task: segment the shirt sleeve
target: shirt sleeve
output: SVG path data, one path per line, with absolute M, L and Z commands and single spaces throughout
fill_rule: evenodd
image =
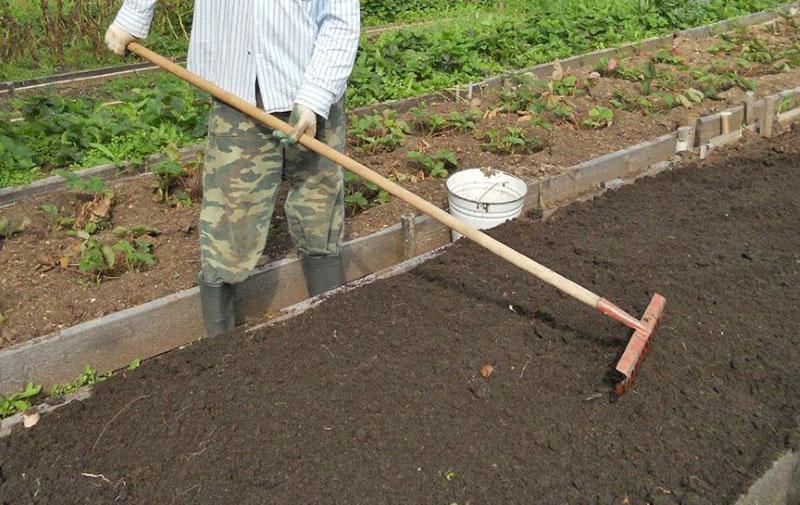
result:
M 156 6 L 157 0 L 125 0 L 115 19 L 114 23 L 135 37 L 141 39 L 146 38 L 150 28 Z
M 352 71 L 359 43 L 360 25 L 360 0 L 320 0 L 320 7 L 318 19 L 319 29 L 311 59 L 305 71 L 303 84 L 295 97 L 295 102 L 305 105 L 321 116 L 327 118 L 331 105 L 344 94 L 349 76 Z

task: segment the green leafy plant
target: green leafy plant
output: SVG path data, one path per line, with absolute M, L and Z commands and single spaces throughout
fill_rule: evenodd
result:
M 174 143 L 167 146 L 165 153 L 168 159 L 154 165 L 151 169 L 152 173 L 156 175 L 157 182 L 155 192 L 157 201 L 175 206 L 188 207 L 192 205 L 194 200 L 199 199 L 201 180 L 201 168 L 204 156 L 202 152 L 197 153 L 194 160 L 187 162 L 182 162 L 182 154 Z
M 347 171 L 343 173 L 345 186 L 344 195 L 345 210 L 347 215 L 352 216 L 357 214 L 377 205 L 382 205 L 389 202 L 390 197 L 389 193 L 380 189 L 377 185 Z
M 608 108 L 600 106 L 596 106 L 591 109 L 587 118 L 586 118 L 581 122 L 582 126 L 593 129 L 600 129 L 608 127 L 613 124 L 614 114 L 612 110 Z
M 13 394 L 9 396 L 0 395 L 0 419 L 6 418 L 18 412 L 23 412 L 31 407 L 31 399 L 37 396 L 41 392 L 42 386 L 28 383 L 24 390 Z
M 679 56 L 673 54 L 669 51 L 665 49 L 659 49 L 651 58 L 651 63 L 660 63 L 672 65 L 680 65 L 683 63 L 683 59 Z
M 543 117 L 539 114 L 532 114 L 530 117 L 530 125 L 534 127 L 543 129 L 549 131 L 551 131 L 553 128 L 552 124 L 550 123 Z
M 458 167 L 458 160 L 456 156 L 452 151 L 441 149 L 432 154 L 428 154 L 415 151 L 408 151 L 407 156 L 410 161 L 418 166 L 429 176 L 441 178 L 447 177 L 450 172 Z
M 87 194 L 95 196 L 107 196 L 113 193 L 105 182 L 97 176 L 92 176 L 88 178 L 83 178 L 74 173 L 62 169 L 58 169 L 53 173 L 65 179 L 66 183 L 68 189 L 75 192 Z
M 397 111 L 390 109 L 385 109 L 382 114 L 373 114 L 355 118 L 349 132 L 351 136 L 351 141 L 360 151 L 368 153 L 389 152 L 404 144 L 406 134 L 410 132 L 409 125 L 398 117 Z
M 133 244 L 127 241 L 123 240 L 118 241 L 111 249 L 117 252 L 122 253 L 125 267 L 128 272 L 138 271 L 141 267 L 155 264 L 155 258 L 153 254 L 153 245 L 148 241 L 141 239 L 135 239 Z
M 523 128 L 507 127 L 505 131 L 489 130 L 484 133 L 482 148 L 487 151 L 498 154 L 531 154 L 543 150 L 543 145 L 541 141 L 534 137 L 529 135 Z
M 506 82 L 500 92 L 499 100 L 500 110 L 507 112 L 519 112 L 524 111 L 537 112 L 541 112 L 543 108 L 541 97 L 543 90 L 546 89 L 546 83 L 536 78 L 530 74 L 517 74 L 511 76 Z
M 96 384 L 105 380 L 112 376 L 111 372 L 104 374 L 98 374 L 97 372 L 91 365 L 86 364 L 81 375 L 73 382 L 61 385 L 53 385 L 49 391 L 49 396 L 62 396 L 70 394 L 83 387 Z
M 39 206 L 39 210 L 46 214 L 50 218 L 54 228 L 68 228 L 74 225 L 76 218 L 73 216 L 61 216 L 57 207 L 51 204 L 44 204 Z

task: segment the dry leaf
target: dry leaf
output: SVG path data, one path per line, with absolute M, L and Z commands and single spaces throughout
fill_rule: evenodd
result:
M 617 67 L 619 63 L 618 59 L 615 58 L 611 58 L 608 62 L 606 69 L 608 72 L 612 71 Z
M 564 75 L 564 72 L 559 60 L 557 58 L 553 64 L 553 71 L 551 77 L 552 80 L 557 81 L 563 79 Z
M 494 368 L 491 364 L 487 364 L 480 368 L 480 373 L 483 378 L 487 379 L 491 376 L 495 369 Z
M 108 220 L 113 201 L 111 196 L 105 195 L 101 195 L 94 198 L 92 201 L 82 204 L 76 216 L 76 228 L 81 229 L 89 222 L 93 223 Z
M 23 424 L 24 428 L 28 429 L 33 427 L 38 423 L 40 419 L 40 415 L 37 407 L 31 407 L 23 412 Z
M 59 260 L 59 264 L 61 268 L 68 268 L 69 264 L 69 260 L 66 256 L 62 256 Z

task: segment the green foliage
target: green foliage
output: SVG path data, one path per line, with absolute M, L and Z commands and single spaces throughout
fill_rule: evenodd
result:
M 409 125 L 398 117 L 397 111 L 390 109 L 385 109 L 382 114 L 373 114 L 354 118 L 353 125 L 348 132 L 351 137 L 351 141 L 360 151 L 372 154 L 380 152 L 390 152 L 404 144 L 406 134 L 410 132 Z
M 432 177 L 444 178 L 448 176 L 449 172 L 458 168 L 458 160 L 455 154 L 451 151 L 444 149 L 439 149 L 431 155 L 415 151 L 409 151 L 407 154 L 408 159 L 413 163 L 417 165 L 428 175 Z
M 543 129 L 549 131 L 551 131 L 553 128 L 552 124 L 539 114 L 534 114 L 530 116 L 530 125 L 534 127 Z
M 113 374 L 110 372 L 106 374 L 98 374 L 96 370 L 88 364 L 86 364 L 82 373 L 76 380 L 70 383 L 61 385 L 54 385 L 49 391 L 49 396 L 62 396 L 70 394 L 83 387 L 96 384 L 105 380 Z
M 90 98 L 63 97 L 58 95 L 28 96 L 21 99 L 19 108 L 24 120 L 12 123 L 0 117 L 0 187 L 25 183 L 62 168 L 61 176 L 73 169 L 110 163 L 137 162 L 171 144 L 182 146 L 194 143 L 205 135 L 209 102 L 205 95 L 167 75 L 158 75 L 147 78 L 123 79 L 124 87 L 118 81 L 108 85 L 108 93 L 124 103 L 108 106 Z
M 141 364 L 141 360 L 137 358 L 131 361 L 127 368 L 128 371 L 133 371 L 139 368 Z
M 418 107 L 413 107 L 409 111 L 412 117 L 411 124 L 414 130 L 423 134 L 432 135 L 452 131 L 467 132 L 476 128 L 476 122 L 481 116 L 480 110 L 473 108 L 463 112 L 454 111 L 446 116 L 430 113 L 427 108 L 427 104 L 423 103 Z
M 534 137 L 529 135 L 523 128 L 507 127 L 505 131 L 489 130 L 484 133 L 482 146 L 484 150 L 497 154 L 531 154 L 543 150 L 543 143 Z
M 577 76 L 566 76 L 561 79 L 553 80 L 548 83 L 548 88 L 553 95 L 560 96 L 574 96 L 583 93 L 583 89 L 577 87 Z
M 125 267 L 128 272 L 138 271 L 141 267 L 155 264 L 155 258 L 153 254 L 153 245 L 148 241 L 141 239 L 136 239 L 132 245 L 129 241 L 122 240 L 118 241 L 113 247 L 113 251 L 122 253 Z
M 683 63 L 683 59 L 677 55 L 673 55 L 672 53 L 665 49 L 659 49 L 651 58 L 651 63 L 660 63 L 672 65 L 679 65 Z
M 169 144 L 165 151 L 167 159 L 153 166 L 150 170 L 156 175 L 157 183 L 155 190 L 156 199 L 160 202 L 175 206 L 190 207 L 193 203 L 192 194 L 199 196 L 200 174 L 204 156 L 202 152 L 198 152 L 194 160 L 187 162 L 183 162 L 181 153 L 176 144 Z
M 24 390 L 13 394 L 9 396 L 0 395 L 0 420 L 11 416 L 18 412 L 23 412 L 31 407 L 30 400 L 35 397 L 41 392 L 42 386 L 28 383 Z
M 87 235 L 83 235 L 79 231 L 78 236 L 84 238 L 79 251 L 80 255 L 78 266 L 80 271 L 94 274 L 98 276 L 107 275 L 120 269 L 127 272 L 139 271 L 142 267 L 151 265 L 155 263 L 152 244 L 146 240 L 137 238 L 132 243 L 125 240 L 119 240 L 114 245 L 109 245 L 96 238 L 91 238 Z
M 608 108 L 600 106 L 592 108 L 589 112 L 589 116 L 581 122 L 582 126 L 593 129 L 600 129 L 611 126 L 614 118 L 614 114 L 612 110 Z
M 55 174 L 65 179 L 67 187 L 70 191 L 98 196 L 111 194 L 111 191 L 105 182 L 97 176 L 93 176 L 89 178 L 83 178 L 73 173 L 64 170 L 58 169 Z
M 536 79 L 533 75 L 527 74 L 517 74 L 508 79 L 501 90 L 499 100 L 502 111 L 509 112 L 527 111 L 532 112 L 541 112 L 544 108 L 541 99 L 542 92 L 546 86 L 546 82 Z
M 344 193 L 345 211 L 348 216 L 352 216 L 377 205 L 382 205 L 389 202 L 390 197 L 389 193 L 381 189 L 376 185 L 348 171 L 344 171 L 344 177 L 345 189 Z

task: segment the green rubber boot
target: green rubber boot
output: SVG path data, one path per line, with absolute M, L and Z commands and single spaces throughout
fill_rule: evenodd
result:
M 234 285 L 222 282 L 212 283 L 205 281 L 201 272 L 198 276 L 198 282 L 200 290 L 203 318 L 207 336 L 211 337 L 219 335 L 231 330 L 235 327 L 234 299 L 235 289 Z
M 340 285 L 342 281 L 341 266 L 341 256 L 338 254 L 332 255 L 301 255 L 301 261 L 306 282 L 309 293 L 312 297 L 324 293 Z

